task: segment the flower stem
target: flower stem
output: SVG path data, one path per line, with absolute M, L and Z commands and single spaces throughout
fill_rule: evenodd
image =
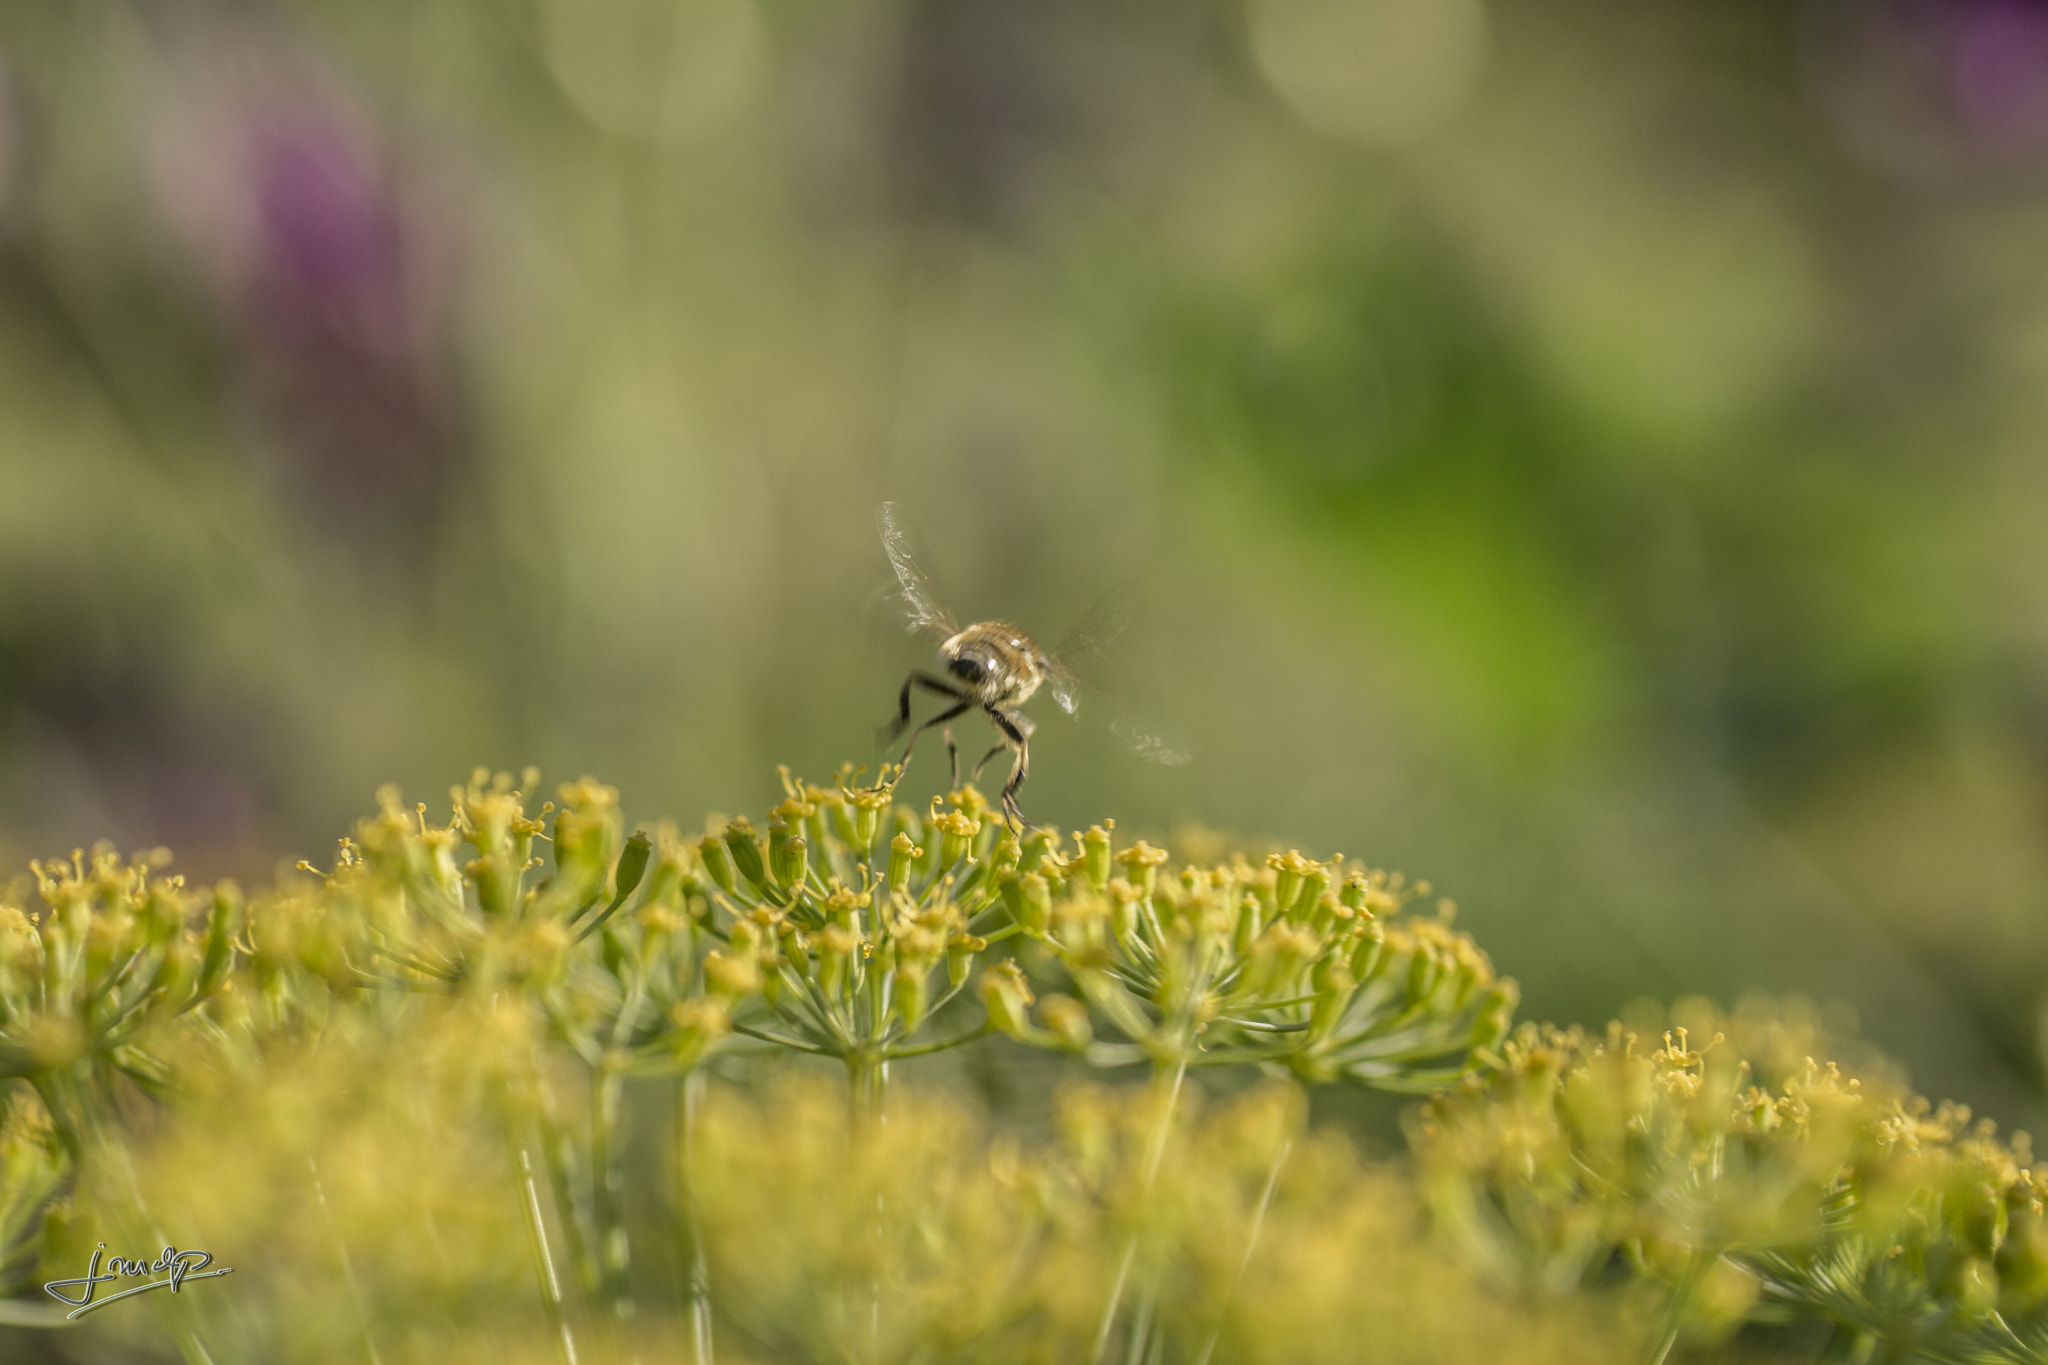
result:
M 848 1075 L 849 1115 L 853 1140 L 866 1143 L 882 1123 L 882 1106 L 886 1083 L 886 1061 L 879 1054 L 857 1051 L 846 1054 L 845 1063 Z
M 597 1231 L 599 1266 L 602 1286 L 614 1318 L 621 1323 L 632 1318 L 636 1310 L 629 1287 L 630 1247 L 621 1207 L 624 1179 L 619 1163 L 619 1112 L 624 1078 L 608 1057 L 593 1078 L 592 1143 L 593 1206 Z
M 677 1080 L 677 1101 L 679 1210 L 685 1235 L 686 1291 L 691 1348 L 690 1365 L 713 1365 L 712 1326 L 708 1268 L 700 1210 L 697 1197 L 695 1145 L 697 1118 L 702 1096 L 703 1082 L 701 1073 L 693 1068 Z
M 353 1267 L 352 1260 L 333 1217 L 319 1172 L 317 1160 L 309 1154 L 308 1167 L 316 1202 L 335 1250 L 345 1286 L 355 1311 L 369 1365 L 381 1365 L 381 1359 L 372 1336 L 370 1320 Z
M 569 1134 L 556 1117 L 552 1090 L 536 1064 L 534 1078 L 543 1159 L 551 1191 L 568 1245 L 566 1251 L 585 1293 L 595 1296 L 601 1287 L 596 1249 L 597 1238 L 588 1202 L 582 1197 L 574 1147 Z
M 1276 1153 L 1258 1202 L 1253 1213 L 1242 1256 L 1229 1284 L 1217 1302 L 1217 1320 L 1194 1365 L 1207 1365 L 1217 1347 L 1226 1321 L 1229 1303 L 1243 1279 L 1256 1246 L 1263 1222 L 1272 1200 L 1285 1164 L 1291 1152 L 1292 1139 L 1282 1141 Z
M 849 1117 L 849 1141 L 855 1169 L 880 1171 L 880 1163 L 872 1152 L 884 1121 L 883 1103 L 886 1084 L 887 1063 L 881 1056 L 863 1050 L 847 1054 Z M 884 1196 L 878 1186 L 876 1191 L 873 1222 L 870 1230 L 874 1269 L 869 1288 L 867 1358 L 875 1359 L 879 1346 L 882 1289 L 881 1272 L 881 1250 L 884 1237 Z
M 521 1202 L 544 1306 L 551 1330 L 558 1340 L 564 1365 L 578 1365 L 578 1355 L 574 1339 L 564 1312 L 561 1288 L 548 1244 L 530 1152 L 507 1133 L 520 1183 Z
M 1666 1308 L 1665 1321 L 1654 1349 L 1649 1357 L 1649 1365 L 1664 1365 L 1680 1337 L 1684 1317 L 1694 1292 L 1718 1258 L 1716 1254 L 1696 1249 L 1688 1259 L 1686 1266 Z
M 1184 1050 L 1178 1055 L 1170 1073 L 1155 1076 L 1154 1087 L 1155 1099 L 1159 1112 L 1149 1139 L 1138 1195 L 1140 1209 L 1150 1198 L 1171 1132 L 1173 1120 L 1187 1065 L 1186 1054 Z M 1127 1236 L 1108 1300 L 1094 1338 L 1090 1356 L 1099 1365 L 1106 1359 L 1109 1345 L 1138 1247 L 1138 1229 L 1134 1226 Z

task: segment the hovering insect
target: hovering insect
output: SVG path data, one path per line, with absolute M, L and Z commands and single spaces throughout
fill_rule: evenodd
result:
M 907 766 L 920 734 L 977 708 L 988 716 L 1001 738 L 974 767 L 969 778 L 975 780 L 990 761 L 1007 747 L 1015 756 L 1000 799 L 1006 817 L 1015 829 L 1024 826 L 1016 795 L 1029 773 L 1029 739 L 1036 726 L 1017 709 L 1044 686 L 1064 712 L 1075 714 L 1080 704 L 1080 684 L 1068 661 L 1104 648 L 1121 630 L 1128 614 L 1119 598 L 1106 599 L 1058 649 L 1048 653 L 1017 627 L 1002 621 L 983 621 L 961 627 L 937 599 L 930 582 L 910 551 L 908 535 L 894 503 L 884 503 L 876 516 L 882 544 L 897 579 L 911 630 L 941 637 L 937 653 L 946 677 L 913 669 L 901 688 L 897 715 L 885 730 L 891 743 L 911 725 L 911 692 L 919 687 L 952 703 L 916 726 L 897 765 Z M 1144 756 L 1166 764 L 1184 762 L 1186 758 L 1152 737 L 1131 732 L 1125 734 Z

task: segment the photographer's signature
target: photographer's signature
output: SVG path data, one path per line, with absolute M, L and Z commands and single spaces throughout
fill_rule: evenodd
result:
M 75 1307 L 65 1317 L 72 1320 L 119 1300 L 149 1290 L 166 1287 L 176 1294 L 187 1281 L 232 1274 L 232 1267 L 208 1269 L 213 1259 L 209 1252 L 165 1247 L 153 1262 L 107 1256 L 102 1270 L 103 1242 L 91 1254 L 87 1275 L 73 1279 L 60 1279 L 43 1285 L 52 1296 Z M 165 1276 L 97 1298 L 98 1286 L 123 1278 L 139 1278 L 152 1275 Z M 64 1290 L 78 1288 L 76 1297 Z

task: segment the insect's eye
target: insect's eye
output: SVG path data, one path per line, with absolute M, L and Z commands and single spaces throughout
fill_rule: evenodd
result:
M 951 659 L 948 664 L 949 669 L 956 675 L 969 682 L 979 683 L 985 675 L 985 669 L 980 661 L 970 657 L 962 656 Z

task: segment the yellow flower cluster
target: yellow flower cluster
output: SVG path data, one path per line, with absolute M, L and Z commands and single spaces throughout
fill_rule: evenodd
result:
M 0 1289 L 0 1323 L 52 1323 L 35 1285 L 80 1274 L 89 1256 L 201 1245 L 237 1271 L 96 1327 L 116 1354 L 168 1336 L 186 1357 L 220 1362 L 336 1359 L 1022 1361 L 1593 1361 L 1651 1356 L 1796 1318 L 1820 1320 L 1844 1357 L 2038 1361 L 2048 1340 L 2048 1218 L 2029 1148 L 1866 1069 L 1845 1069 L 1799 1009 L 1686 1007 L 1656 1027 L 1512 1030 L 1515 989 L 1422 886 L 1345 859 L 1207 849 L 1186 859 L 1101 823 L 1075 833 L 1010 829 L 971 786 L 917 811 L 849 768 L 826 787 L 792 779 L 767 815 L 629 833 L 616 790 L 585 778 L 532 805 L 536 775 L 475 774 L 438 822 L 388 789 L 332 860 L 254 896 L 186 888 L 155 854 L 124 861 L 105 850 L 34 868 L 33 903 L 0 902 Z M 1064 1086 L 1048 1133 L 893 1084 L 916 1059 L 965 1048 L 999 1068 L 1004 1037 L 1066 1065 L 1140 1080 L 1121 1092 Z M 1432 1095 L 1409 1116 L 1410 1166 L 1368 1167 L 1343 1135 L 1306 1128 L 1309 1089 L 1326 1083 Z M 1241 1098 L 1206 1099 L 1205 1075 Z
M 1882 1341 L 1899 1358 L 2036 1361 L 2048 1336 L 2048 1173 L 2035 1168 L 2025 1134 L 2005 1141 L 1959 1106 L 1934 1107 L 1882 1075 L 1852 1075 L 1822 1056 L 1827 1042 L 1798 1007 L 1752 1005 L 1728 1016 L 1696 1003 L 1685 1005 L 1659 1044 L 1618 1023 L 1601 1036 L 1525 1025 L 1502 1049 L 1502 1064 L 1432 1099 L 1410 1123 L 1424 1190 L 1440 1224 L 1497 1278 L 1556 1294 L 1584 1287 L 1624 1264 L 1660 1298 L 1668 1336 L 1718 1337 L 1744 1322 L 1819 1318 L 1848 1350 Z

